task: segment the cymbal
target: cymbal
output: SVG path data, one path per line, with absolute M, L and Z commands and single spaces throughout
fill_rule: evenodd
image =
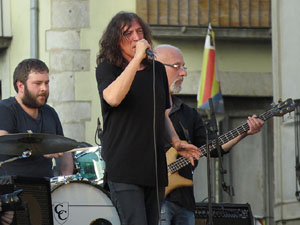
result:
M 78 147 L 78 142 L 72 139 L 63 136 L 51 134 L 37 133 L 18 133 L 14 134 L 9 134 L 0 136 L 0 154 L 9 155 L 21 155 L 24 151 L 29 150 L 31 151 L 31 155 L 40 155 L 64 152 Z

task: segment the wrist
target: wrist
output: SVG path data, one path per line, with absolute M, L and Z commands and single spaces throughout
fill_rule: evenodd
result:
M 249 135 L 246 131 L 245 133 L 241 134 L 241 139 L 242 139 Z
M 172 142 L 172 146 L 176 149 L 178 146 L 179 144 L 180 146 L 181 140 L 175 139 L 177 140 L 173 140 Z

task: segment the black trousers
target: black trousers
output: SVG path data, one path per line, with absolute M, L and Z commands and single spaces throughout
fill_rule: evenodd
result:
M 158 225 L 159 218 L 160 214 L 160 206 L 164 196 L 164 187 L 159 187 L 157 190 L 156 187 L 148 187 L 131 184 L 119 183 L 108 181 L 109 186 L 111 195 L 111 199 L 114 205 L 117 209 L 119 214 L 122 225 Z M 158 194 L 158 200 L 156 199 Z

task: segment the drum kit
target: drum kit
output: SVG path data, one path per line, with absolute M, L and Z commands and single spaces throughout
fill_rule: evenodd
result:
M 31 156 L 35 156 L 63 152 L 70 152 L 73 154 L 74 164 L 77 173 L 69 176 L 58 176 L 50 179 L 52 207 L 54 225 L 74 225 L 78 224 L 83 225 L 120 225 L 119 217 L 116 209 L 111 202 L 109 194 L 103 187 L 103 180 L 105 164 L 101 156 L 101 146 L 79 148 L 78 142 L 72 139 L 58 135 L 30 133 L 19 133 L 17 134 L 9 134 L 0 136 L 0 154 L 12 156 L 11 158 L 0 163 L 0 168 L 4 164 L 20 159 L 27 158 Z

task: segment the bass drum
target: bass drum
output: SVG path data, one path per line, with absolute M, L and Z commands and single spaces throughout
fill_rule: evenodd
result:
M 88 181 L 80 181 L 69 181 L 66 183 L 58 184 L 60 183 L 51 184 L 52 188 L 52 194 L 51 192 L 52 201 L 52 205 L 54 225 L 120 225 L 120 222 L 118 214 L 109 197 L 108 193 L 99 186 L 94 184 L 92 184 Z

